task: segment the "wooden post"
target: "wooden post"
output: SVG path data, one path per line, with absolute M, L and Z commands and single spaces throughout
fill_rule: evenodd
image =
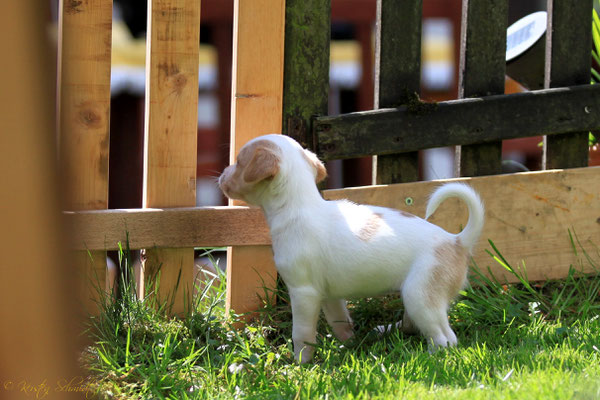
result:
M 593 4 L 593 0 L 548 0 L 548 21 L 546 39 L 546 55 L 545 88 L 559 87 L 586 84 L 590 84 L 591 74 L 591 54 L 592 34 L 591 25 Z M 544 138 L 543 169 L 571 168 L 588 166 L 589 151 L 588 144 L 588 131 L 569 134 L 548 136 Z
M 49 48 L 46 27 L 46 8 L 38 0 L 4 2 L 0 19 L 0 51 L 6 58 L 0 78 L 0 180 L 3 189 L 0 198 L 0 270 L 2 274 L 0 281 L 0 318 L 2 325 L 0 332 L 0 370 L 2 374 L 2 398 L 22 398 L 28 395 L 18 387 L 20 381 L 36 385 L 46 381 L 51 390 L 49 398 L 55 396 L 66 399 L 82 398 L 80 393 L 53 393 L 57 382 L 66 382 L 83 375 L 77 366 L 81 325 L 80 301 L 74 297 L 73 289 L 77 284 L 72 268 L 80 268 L 64 250 L 65 240 L 60 214 L 59 193 L 65 180 L 59 180 L 56 156 L 55 104 L 54 99 L 55 70 Z
M 283 87 L 283 133 L 295 139 L 304 147 L 314 149 L 312 130 L 312 117 L 316 115 L 327 115 L 328 111 L 331 10 L 330 0 L 286 0 L 284 80 Z M 311 57 L 307 58 L 308 53 Z
M 200 0 L 153 0 L 148 3 L 148 31 L 146 67 L 145 151 L 144 160 L 144 180 L 143 201 L 144 207 L 155 208 L 195 206 L 196 186 L 197 119 L 200 10 Z M 158 293 L 154 293 L 160 302 L 172 302 L 172 313 L 181 315 L 190 304 L 193 287 L 193 274 L 194 252 L 193 248 L 179 249 L 147 249 L 145 254 L 144 273 L 148 276 L 160 277 Z
M 65 207 L 69 210 L 83 210 L 106 209 L 108 205 L 108 180 L 111 48 L 112 0 L 98 0 L 87 2 L 62 1 L 60 6 L 59 55 L 59 110 L 60 155 L 66 188 Z M 106 271 L 106 251 L 95 251 L 89 253 L 83 252 L 76 255 L 81 288 L 89 312 L 97 309 L 95 302 L 99 294 L 99 289 L 104 287 Z
M 254 137 L 269 133 L 279 133 L 282 129 L 282 105 L 285 2 L 281 0 L 236 0 L 234 4 L 234 18 L 232 100 L 231 158 L 233 162 L 240 149 L 246 142 Z M 275 284 L 276 272 L 270 246 L 236 246 L 228 249 L 227 275 L 227 309 L 232 310 L 239 314 L 254 311 L 260 306 L 258 294 L 264 294 L 263 287 L 273 288 Z
M 508 13 L 508 0 L 463 0 L 459 85 L 459 98 L 484 96 L 504 93 L 505 75 L 506 32 Z M 495 142 L 486 144 L 457 147 L 457 176 L 463 176 L 492 175 L 501 173 L 501 164 L 502 142 Z
M 375 90 L 375 109 L 382 108 L 397 107 L 415 100 L 420 92 L 421 40 L 422 0 L 401 1 L 389 0 L 377 0 L 377 7 Z M 417 181 L 419 177 L 419 162 L 418 151 L 408 153 L 379 156 L 374 157 L 375 171 L 375 184 L 384 184 Z

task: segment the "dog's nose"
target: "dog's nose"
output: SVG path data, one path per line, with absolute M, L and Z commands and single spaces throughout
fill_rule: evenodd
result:
M 222 192 L 226 194 L 228 191 L 228 186 L 226 182 L 224 182 L 224 179 L 225 173 L 224 173 L 219 177 L 218 181 L 218 185 Z

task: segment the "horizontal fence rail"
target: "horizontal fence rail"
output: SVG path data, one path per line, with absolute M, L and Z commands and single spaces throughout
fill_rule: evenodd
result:
M 517 138 L 565 133 L 600 129 L 600 85 L 582 85 L 573 87 L 542 90 L 522 93 L 455 100 L 437 103 L 423 103 L 416 99 L 412 104 L 394 109 L 385 109 L 316 118 L 314 122 L 314 131 L 317 155 L 324 160 L 340 159 L 407 152 L 436 147 L 477 144 Z
M 483 270 L 490 266 L 494 275 L 514 281 L 515 277 L 505 272 L 485 251 L 490 248 L 487 239 L 492 239 L 505 258 L 518 266 L 525 259 L 529 278 L 535 280 L 564 277 L 572 266 L 580 268 L 569 237 L 569 231 L 577 236 L 580 245 L 587 249 L 589 256 L 597 260 L 595 245 L 600 224 L 600 195 L 596 189 L 600 184 L 600 167 L 556 170 L 456 179 L 450 180 L 466 182 L 479 191 L 488 211 L 486 225 L 474 254 L 475 263 Z M 260 208 L 230 207 L 81 211 L 64 213 L 65 217 L 72 230 L 73 246 L 78 249 L 100 250 L 117 248 L 117 242 L 125 243 L 127 231 L 131 232 L 130 248 L 216 247 L 231 245 L 246 247 L 271 244 L 267 225 Z M 446 180 L 385 185 L 323 191 L 324 198 L 332 200 L 345 198 L 355 202 L 392 207 L 423 217 L 430 193 Z M 459 232 L 467 220 L 466 207 L 457 199 L 449 199 L 429 220 L 452 232 Z
M 239 245 L 256 245 L 271 244 L 270 237 L 261 209 L 238 206 L 227 207 L 149 209 L 107 210 L 72 212 L 65 212 L 64 216 L 71 231 L 71 248 L 81 250 L 117 250 L 120 242 L 124 248 L 127 238 L 131 249 L 157 248 L 216 247 Z

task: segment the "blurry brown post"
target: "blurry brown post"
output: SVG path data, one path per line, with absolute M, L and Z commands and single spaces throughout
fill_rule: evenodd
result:
M 48 399 L 83 398 L 82 393 L 57 392 L 58 384 L 82 377 L 76 365 L 76 343 L 80 335 L 76 328 L 80 314 L 74 309 L 80 302 L 74 300 L 72 264 L 62 250 L 65 240 L 62 234 L 57 169 L 53 92 L 54 71 L 50 50 L 50 40 L 46 34 L 45 8 L 36 0 L 5 1 L 0 16 L 0 50 L 6 59 L 2 66 L 0 77 L 0 181 L 2 186 L 0 197 L 0 305 L 0 355 L 0 372 L 3 385 L 0 389 L 0 399 L 24 398 L 18 385 L 22 382 L 36 386 L 44 385 Z

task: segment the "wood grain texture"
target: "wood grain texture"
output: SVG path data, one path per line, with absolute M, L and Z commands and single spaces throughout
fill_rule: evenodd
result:
M 506 31 L 508 15 L 508 0 L 464 0 L 463 6 L 459 76 L 459 97 L 477 97 L 504 93 L 506 38 Z M 457 147 L 457 176 L 463 176 L 491 175 L 501 173 L 501 164 L 502 142 L 480 144 Z
M 377 9 L 375 59 L 375 109 L 395 107 L 406 104 L 420 92 L 421 42 L 422 0 L 415 0 L 399 2 L 395 0 L 377 0 Z M 377 184 L 384 184 L 417 181 L 419 177 L 419 161 L 418 152 L 378 156 L 373 160 L 376 167 L 375 180 Z
M 110 87 L 112 24 L 112 0 L 99 0 L 84 2 L 63 1 L 60 11 L 59 44 L 59 126 L 61 166 L 66 187 L 65 208 L 69 210 L 87 210 L 106 209 L 108 205 L 108 177 L 110 110 Z M 91 311 L 97 309 L 95 300 L 98 294 L 92 282 L 105 282 L 106 268 L 106 253 L 98 252 L 89 255 L 85 253 L 74 256 L 80 266 L 81 277 L 79 286 L 86 295 L 87 309 Z
M 283 133 L 295 139 L 305 148 L 313 148 L 312 127 L 312 117 L 316 115 L 326 115 L 328 111 L 329 80 L 330 36 L 331 19 L 330 6 L 330 0 L 286 0 L 285 43 L 283 96 Z
M 200 2 L 196 0 L 154 0 L 149 3 L 150 39 L 147 43 L 146 98 L 146 135 L 144 165 L 144 196 L 143 203 L 145 207 L 187 207 L 195 205 L 196 174 L 197 108 L 198 88 L 198 62 L 200 18 Z
M 283 110 L 282 111 L 284 56 L 285 2 L 278 0 L 236 0 L 234 4 L 234 40 L 232 95 L 231 158 L 233 163 L 241 147 L 252 138 L 269 133 L 281 133 Z M 252 246 L 243 248 L 239 246 L 228 248 L 227 273 L 227 309 L 240 313 L 255 310 L 260 306 L 259 295 L 264 292 L 256 289 L 266 284 L 271 287 L 275 283 L 269 281 L 268 277 L 276 277 L 276 271 L 270 246 Z
M 272 249 L 270 245 L 264 245 L 262 246 L 239 246 L 233 247 L 228 251 L 227 266 L 227 293 L 226 302 L 228 306 L 227 309 L 238 314 L 246 314 L 249 318 L 252 313 L 261 307 L 266 299 L 273 299 L 274 294 L 273 291 L 276 285 L 277 272 L 274 264 Z
M 242 1 L 236 0 L 234 7 L 234 50 L 232 92 L 232 130 L 231 160 L 235 159 L 241 147 L 252 138 L 269 133 L 281 133 L 282 127 L 283 68 L 284 46 L 284 27 L 285 11 L 283 2 L 276 0 L 260 0 Z
M 487 239 L 493 240 L 506 258 L 516 266 L 524 259 L 530 279 L 538 280 L 565 277 L 570 264 L 578 266 L 569 242 L 568 229 L 572 229 L 593 257 L 596 253 L 589 241 L 597 246 L 600 239 L 600 195 L 595 189 L 600 185 L 600 167 L 456 179 L 473 186 L 483 198 L 487 209 L 485 229 L 475 254 L 475 260 L 483 270 L 489 265 L 494 273 L 504 277 L 504 272 L 484 251 L 488 248 Z M 246 302 L 267 279 L 271 274 L 265 270 L 258 276 L 254 270 L 262 271 L 270 256 L 268 229 L 260 210 L 243 207 L 223 207 L 213 209 L 119 210 L 67 213 L 66 219 L 78 226 L 77 233 L 83 237 L 94 237 L 98 246 L 104 245 L 97 241 L 99 230 L 106 227 L 108 236 L 125 235 L 119 226 L 130 225 L 131 242 L 138 248 L 156 239 L 156 246 L 161 247 L 159 240 L 165 240 L 165 246 L 172 247 L 177 240 L 184 240 L 183 246 L 217 246 L 234 244 L 244 257 L 246 248 L 251 254 L 243 265 L 252 272 L 249 281 L 230 268 L 231 279 L 240 279 L 236 284 L 249 290 L 234 291 L 230 295 L 234 302 L 240 301 L 239 310 L 249 311 L 256 302 Z M 445 181 L 434 181 L 323 191 L 324 197 L 328 199 L 346 198 L 359 203 L 385 206 L 401 209 L 422 217 L 424 213 L 426 202 L 434 188 Z M 466 222 L 466 208 L 457 200 L 452 199 L 442 205 L 431 221 L 453 232 L 458 232 Z M 162 229 L 166 231 L 162 236 L 156 233 Z M 251 249 L 263 249 L 253 254 Z M 222 234 L 217 233 L 222 228 Z
M 146 77 L 145 140 L 143 207 L 187 207 L 195 205 L 197 149 L 198 58 L 200 22 L 200 0 L 153 0 L 148 3 L 149 25 L 148 29 Z M 144 270 L 146 275 L 155 275 L 160 265 L 161 283 L 158 298 L 167 298 L 176 289 L 172 311 L 179 315 L 188 307 L 188 303 L 193 286 L 193 248 L 170 250 L 147 250 Z M 175 289 L 174 282 L 179 282 L 179 286 Z
M 600 129 L 600 114 L 593 111 L 600 109 L 600 89 L 595 84 L 572 87 L 449 101 L 432 104 L 423 103 L 405 107 L 353 113 L 330 117 L 320 117 L 315 120 L 315 133 L 317 141 L 317 154 L 324 160 L 359 157 L 368 155 L 385 154 L 436 147 L 482 143 L 515 138 Z
M 546 61 L 545 84 L 546 88 L 588 84 L 591 78 L 591 61 L 592 35 L 591 24 L 593 4 L 593 0 L 548 0 L 548 24 L 546 38 Z M 589 154 L 588 143 L 588 131 L 571 133 L 567 135 L 547 136 L 544 140 L 543 165 L 545 169 L 583 167 L 588 165 Z
M 262 212 L 259 208 L 237 207 L 180 208 L 164 209 L 140 209 L 68 212 L 64 213 L 66 223 L 73 233 L 71 239 L 71 247 L 75 249 L 106 250 L 117 250 L 119 242 L 124 244 L 129 233 L 129 245 L 131 249 L 155 248 L 218 247 L 240 245 L 259 245 L 270 244 L 270 235 Z
M 55 97 L 56 71 L 48 44 L 46 7 L 36 1 L 3 2 L 0 17 L 0 53 L 5 55 L 0 82 L 0 180 L 2 187 L 0 198 L 0 291 L 2 298 L 0 305 L 0 318 L 2 325 L 0 332 L 0 369 L 4 382 L 14 381 L 14 391 L 7 390 L 8 385 L 2 387 L 2 398 L 24 398 L 33 393 L 19 390 L 18 383 L 22 381 L 36 385 L 46 382 L 48 389 L 53 383 L 83 375 L 77 361 L 84 347 L 79 347 L 83 322 L 82 301 L 75 289 L 78 283 L 74 269 L 81 269 L 65 251 L 65 233 L 59 217 L 60 204 L 59 195 L 61 184 L 56 156 Z M 66 399 L 79 399 L 82 395 L 64 392 L 57 396 Z
M 60 103 L 59 129 L 60 137 L 60 155 L 67 186 L 65 207 L 70 210 L 87 210 L 108 208 L 108 172 L 110 109 L 110 95 L 112 0 L 99 0 L 86 2 L 62 1 L 61 25 L 59 41 L 60 87 L 59 85 Z
M 580 264 L 582 253 L 577 258 L 572 248 L 568 230 L 574 232 L 590 256 L 598 263 L 597 246 L 600 240 L 600 195 L 596 189 L 600 184 L 600 167 L 566 170 L 557 170 L 517 174 L 456 179 L 451 181 L 466 182 L 479 192 L 486 207 L 486 221 L 483 233 L 474 253 L 474 259 L 481 270 L 485 271 L 489 265 L 493 274 L 502 281 L 514 282 L 515 278 L 509 274 L 484 251 L 489 248 L 488 239 L 492 240 L 505 258 L 515 267 L 525 265 L 529 279 L 535 281 L 566 277 L 570 266 L 591 272 L 589 263 Z M 347 198 L 358 203 L 371 204 L 401 209 L 421 217 L 424 216 L 427 200 L 434 189 L 446 180 L 326 191 L 323 195 L 328 199 Z M 466 206 L 456 199 L 448 199 L 429 220 L 453 233 L 458 233 L 467 221 Z

